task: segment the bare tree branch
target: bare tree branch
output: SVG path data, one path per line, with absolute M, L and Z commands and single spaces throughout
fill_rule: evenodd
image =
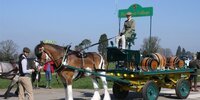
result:
M 0 60 L 3 61 L 1 60 L 7 61 L 11 59 L 15 59 L 16 55 L 17 53 L 18 55 L 17 50 L 18 47 L 17 44 L 16 44 L 11 40 L 6 40 L 1 42 L 0 43 Z

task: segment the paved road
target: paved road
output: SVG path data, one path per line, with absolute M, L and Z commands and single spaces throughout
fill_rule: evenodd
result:
M 47 89 L 41 88 L 39 89 L 34 89 L 34 94 L 35 100 L 64 100 L 64 89 Z M 93 90 L 87 89 L 74 89 L 74 100 L 90 100 L 93 94 Z M 159 94 L 158 100 L 179 100 L 176 98 L 175 91 L 171 89 L 170 89 L 161 89 L 160 96 Z M 142 100 L 142 95 L 138 93 L 130 92 L 126 100 Z M 192 92 L 192 90 L 187 100 L 200 100 L 200 92 Z M 14 92 L 15 91 L 10 91 L 12 92 L 8 95 L 11 96 L 6 100 L 18 100 L 17 96 L 13 94 Z M 5 91 L 3 88 L 1 91 L 0 89 L 0 100 L 4 100 L 3 95 Z M 112 100 L 117 100 L 113 97 L 112 93 L 112 90 L 110 89 L 109 91 L 111 95 Z M 101 95 L 103 98 L 103 90 L 100 90 Z M 14 88 L 13 90 L 15 90 Z

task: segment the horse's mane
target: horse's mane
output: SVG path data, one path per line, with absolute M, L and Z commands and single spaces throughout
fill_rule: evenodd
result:
M 48 43 L 44 43 L 42 42 L 36 46 L 34 52 L 35 50 L 35 55 L 38 56 L 40 55 L 39 48 L 40 48 L 45 45 L 48 45 L 52 47 L 57 49 L 57 50 L 61 51 L 65 49 L 65 47 L 54 44 Z
M 56 44 L 44 43 L 44 45 L 49 45 L 53 47 L 54 48 L 61 50 L 65 49 L 64 48 L 63 46 L 56 45 Z
M 56 48 L 56 50 L 61 51 L 66 50 L 67 48 L 68 47 L 64 47 L 59 45 L 48 43 L 44 43 L 42 42 L 36 46 L 35 49 L 35 54 L 38 58 L 39 57 L 42 55 L 39 53 L 39 48 L 40 48 L 45 45 L 48 45 L 54 48 Z M 86 54 L 87 53 L 88 56 L 88 54 L 92 54 L 95 52 L 84 52 L 73 50 L 69 49 L 67 50 L 69 51 L 67 51 L 69 55 L 74 55 L 72 54 L 77 55 L 79 55 L 85 53 Z

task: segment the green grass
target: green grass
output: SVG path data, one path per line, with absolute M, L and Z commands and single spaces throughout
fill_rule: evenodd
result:
M 79 79 L 75 81 L 73 81 L 73 88 L 80 89 L 92 89 L 93 87 L 93 85 L 91 79 L 89 77 L 85 77 L 80 79 Z M 52 88 L 63 88 L 63 85 L 59 77 L 58 78 L 58 83 L 55 76 L 55 74 L 53 74 L 51 84 Z M 0 79 L 0 89 L 6 89 L 10 83 L 10 80 L 2 79 Z M 41 79 L 39 83 L 39 87 L 44 87 L 42 88 L 46 87 L 46 81 L 45 76 L 46 75 L 42 74 Z M 102 83 L 100 79 L 98 79 L 99 85 L 101 89 L 102 87 Z M 112 84 L 112 82 L 108 82 L 108 86 L 111 87 L 112 87 L 113 82 Z M 36 83 L 32 84 L 35 85 L 35 84 Z
M 76 80 L 78 81 L 73 81 L 73 88 L 82 89 L 87 89 L 85 88 L 89 89 L 92 89 L 93 87 L 91 80 L 89 77 L 85 77 L 83 78 Z M 58 83 L 55 76 L 55 73 L 54 75 L 53 73 L 52 80 L 51 84 L 52 88 L 63 88 L 63 85 L 59 77 L 58 78 Z M 4 79 L 0 79 L 0 89 L 6 89 L 10 83 L 10 80 Z M 43 71 L 40 82 L 39 83 L 39 87 L 46 87 L 46 81 L 45 76 Z M 110 63 L 109 66 L 109 68 L 114 68 L 115 64 L 114 63 Z M 111 88 L 113 84 L 112 82 L 108 82 L 108 87 Z M 102 88 L 102 84 L 101 80 L 98 79 L 99 84 L 100 88 Z M 36 83 L 32 84 L 35 85 L 35 84 Z
M 93 88 L 93 85 L 91 79 L 88 77 L 83 77 L 85 78 L 81 78 L 75 81 L 73 81 L 73 88 L 81 89 L 85 89 L 85 88 L 89 89 Z M 56 79 L 55 75 L 53 74 L 52 80 L 51 84 L 52 88 L 63 88 L 63 85 L 59 77 L 58 78 L 58 82 Z M 39 87 L 45 87 L 46 86 L 46 82 L 45 77 L 43 74 L 42 77 L 39 83 Z M 101 80 L 98 79 L 99 83 L 99 85 L 102 89 L 102 84 Z M 112 86 L 112 82 L 109 82 L 109 86 Z
M 0 89 L 2 89 L 7 88 L 10 83 L 10 80 L 2 79 L 0 79 Z

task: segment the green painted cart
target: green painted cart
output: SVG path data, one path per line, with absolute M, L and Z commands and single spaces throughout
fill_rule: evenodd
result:
M 140 52 L 136 50 L 122 50 L 118 49 L 115 47 L 111 47 L 107 48 L 107 58 L 108 62 L 113 64 L 113 68 L 107 70 L 107 75 L 110 76 L 116 77 L 121 80 L 125 81 L 126 82 L 111 80 L 114 81 L 113 89 L 113 93 L 115 97 L 119 99 L 123 99 L 126 98 L 130 90 L 133 91 L 142 93 L 144 100 L 155 100 L 158 98 L 159 94 L 161 88 L 166 88 L 175 89 L 177 97 L 181 99 L 183 99 L 187 98 L 190 93 L 190 84 L 188 80 L 190 76 L 190 73 L 194 71 L 193 69 L 188 69 L 190 68 L 183 67 L 179 69 L 171 70 L 170 69 L 162 70 L 146 71 L 146 72 L 139 69 L 138 68 L 140 65 Z

